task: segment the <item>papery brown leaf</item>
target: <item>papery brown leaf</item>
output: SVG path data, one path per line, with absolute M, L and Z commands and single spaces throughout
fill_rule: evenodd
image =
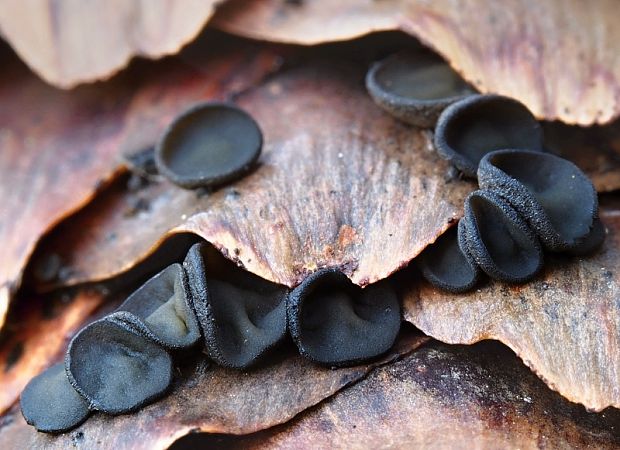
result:
M 492 448 L 579 448 L 614 449 L 620 445 L 620 411 L 611 409 L 599 414 L 589 413 L 582 407 L 569 402 L 550 390 L 527 369 L 511 351 L 496 343 L 486 343 L 468 347 L 430 343 L 399 362 L 377 369 L 365 379 L 337 394 L 283 426 L 247 437 L 191 435 L 177 442 L 171 449 L 192 448 L 232 448 L 263 449 L 286 448 L 303 449 L 326 448 L 358 449 L 379 448 L 469 449 Z
M 557 0 L 463 1 L 456 3 L 449 0 L 338 1 L 324 0 L 285 2 L 278 0 L 249 0 L 229 3 L 217 12 L 212 22 L 218 28 L 244 36 L 280 42 L 309 44 L 348 39 L 379 30 L 401 30 L 416 36 L 446 58 L 454 68 L 481 91 L 504 94 L 522 100 L 539 118 L 583 125 L 608 122 L 620 115 L 620 57 L 616 49 L 620 36 L 616 21 L 617 3 L 613 0 L 597 0 L 593 2 Z
M 0 425 L 0 441 L 5 448 L 93 448 L 98 447 L 119 449 L 164 449 L 181 436 L 191 432 L 201 431 L 219 433 L 246 434 L 267 428 L 287 421 L 302 411 L 318 403 L 344 387 L 361 379 L 375 367 L 392 361 L 424 344 L 429 339 L 418 332 L 405 330 L 394 348 L 384 357 L 372 364 L 347 368 L 333 369 L 319 367 L 288 351 L 268 365 L 246 372 L 206 365 L 206 361 L 200 363 L 181 378 L 165 398 L 135 413 L 113 417 L 101 414 L 93 416 L 72 432 L 57 436 L 41 434 L 26 424 L 18 410 L 14 410 L 4 418 L 4 425 Z
M 127 65 L 131 58 L 138 55 L 153 58 L 158 58 L 178 52 L 184 45 L 192 41 L 212 15 L 216 5 L 223 0 L 187 0 L 183 2 L 168 0 L 153 0 L 138 2 L 119 0 L 100 0 L 84 2 L 79 0 L 41 1 L 35 0 L 7 0 L 0 3 L 0 32 L 27 64 L 46 81 L 58 87 L 69 88 L 84 82 L 106 79 Z
M 13 405 L 24 387 L 32 378 L 64 354 L 70 337 L 104 300 L 104 294 L 91 290 L 83 290 L 73 294 L 56 295 L 52 298 L 34 297 L 30 296 L 24 299 L 12 313 L 10 324 L 4 331 L 5 335 L 0 344 L 0 414 Z
M 309 273 L 323 266 L 338 266 L 356 283 L 363 285 L 377 281 L 404 266 L 430 242 L 434 241 L 461 213 L 463 198 L 474 186 L 453 176 L 449 164 L 438 157 L 432 146 L 430 133 L 400 123 L 376 107 L 367 94 L 363 84 L 364 67 L 327 61 L 298 67 L 275 77 L 264 85 L 240 96 L 237 103 L 253 115 L 264 132 L 264 148 L 256 170 L 232 186 L 210 194 L 182 190 L 164 182 L 151 185 L 131 195 L 110 194 L 56 234 L 47 252 L 58 253 L 76 275 L 66 283 L 106 278 L 133 266 L 155 248 L 167 230 L 194 232 L 209 241 L 230 258 L 261 277 L 290 286 L 296 285 Z M 88 239 L 67 244 L 64 237 L 75 232 L 87 233 Z M 131 205 L 141 202 L 145 207 L 135 214 L 128 214 Z
M 447 343 L 469 344 L 485 339 L 498 339 L 510 347 L 552 388 L 571 401 L 581 403 L 591 410 L 600 411 L 609 406 L 620 407 L 620 214 L 618 210 L 602 209 L 600 218 L 609 232 L 600 252 L 582 259 L 546 255 L 546 271 L 535 280 L 526 284 L 513 286 L 498 282 L 491 282 L 470 293 L 453 295 L 440 291 L 421 281 L 413 281 L 404 299 L 405 318 L 429 335 Z
M 200 99 L 221 99 L 256 82 L 279 66 L 280 55 L 272 49 L 211 35 L 211 41 L 219 43 L 216 50 L 189 49 L 201 53 L 199 58 L 191 57 L 191 65 L 180 59 L 171 59 L 159 64 L 145 63 L 106 84 L 79 88 L 70 92 L 59 91 L 46 85 L 32 75 L 14 58 L 9 58 L 3 71 L 0 86 L 0 180 L 0 241 L 3 246 L 0 256 L 0 328 L 3 324 L 9 300 L 21 282 L 23 268 L 41 235 L 62 219 L 87 203 L 104 184 L 124 170 L 122 154 L 142 149 L 144 132 L 155 123 L 148 116 L 155 113 L 157 120 L 166 121 L 181 108 Z

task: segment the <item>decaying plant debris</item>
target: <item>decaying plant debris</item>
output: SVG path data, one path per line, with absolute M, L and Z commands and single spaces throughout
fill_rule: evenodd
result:
M 482 445 L 591 445 L 604 448 L 618 445 L 620 307 L 617 303 L 620 238 L 615 189 L 620 188 L 620 122 L 584 129 L 554 122 L 543 123 L 546 149 L 575 162 L 593 181 L 598 192 L 611 192 L 600 214 L 608 233 L 604 246 L 590 258 L 546 257 L 544 271 L 528 284 L 512 286 L 489 281 L 468 294 L 443 294 L 423 282 L 409 262 L 460 219 L 464 197 L 476 187 L 437 156 L 432 131 L 400 123 L 375 105 L 364 87 L 364 76 L 371 62 L 407 45 L 420 46 L 415 39 L 385 42 L 379 33 L 371 54 L 372 36 L 354 42 L 311 49 L 252 42 L 208 30 L 193 47 L 160 62 L 140 62 L 108 82 L 59 92 L 34 79 L 9 51 L 0 51 L 8 69 L 2 73 L 0 112 L 0 241 L 7 243 L 0 257 L 0 317 L 14 298 L 0 342 L 1 396 L 0 442 L 17 447 L 105 446 L 164 448 L 192 431 L 250 436 L 227 440 L 248 445 L 286 446 L 309 445 L 309 434 L 357 448 L 380 442 L 434 444 L 428 430 L 442 430 L 447 443 L 470 437 Z M 443 345 L 407 327 L 387 356 L 372 364 L 334 370 L 319 367 L 296 356 L 293 342 L 267 363 L 244 373 L 216 366 L 202 356 L 177 361 L 171 395 L 135 414 L 111 417 L 98 413 L 72 433 L 45 437 L 26 425 L 15 402 L 27 380 L 58 360 L 77 329 L 114 309 L 116 296 L 73 285 L 98 281 L 137 288 L 146 276 L 182 258 L 200 236 L 244 270 L 293 288 L 321 267 L 335 267 L 361 287 L 391 277 L 404 301 L 404 318 L 429 336 L 448 343 L 469 344 L 493 338 L 511 347 L 531 371 L 500 343 L 467 347 Z M 381 4 L 252 1 L 242 10 L 231 0 L 215 14 L 214 26 L 236 33 L 287 43 L 303 38 L 316 42 L 348 38 L 379 29 L 405 30 L 435 48 L 479 90 L 505 93 L 525 102 L 539 117 L 583 124 L 606 123 L 618 115 L 616 67 L 618 62 L 605 43 L 614 38 L 605 1 L 586 11 L 580 3 L 533 5 L 528 0 L 510 0 L 499 13 L 489 4 L 482 15 L 467 2 L 458 16 L 442 2 Z M 242 179 L 221 188 L 190 190 L 178 188 L 153 171 L 153 147 L 174 115 L 204 99 L 232 101 L 254 116 L 264 133 L 265 144 L 257 165 Z M 64 66 L 55 68 L 57 84 L 68 86 L 95 77 L 107 77 L 118 64 L 109 59 L 98 74 L 60 72 L 72 65 L 70 53 L 61 53 Z M 582 57 L 568 57 L 570 39 L 556 41 L 559 27 L 570 36 L 576 26 L 598 30 L 578 42 Z M 500 33 L 515 51 L 481 42 L 480 36 Z M 532 13 L 532 21 L 513 27 L 504 21 Z M 213 8 L 205 4 L 205 14 L 196 14 L 192 23 L 208 20 Z M 169 52 L 176 52 L 185 38 L 177 33 Z M 16 45 L 6 31 L 0 11 L 0 30 Z M 345 24 L 337 30 L 326 16 Z

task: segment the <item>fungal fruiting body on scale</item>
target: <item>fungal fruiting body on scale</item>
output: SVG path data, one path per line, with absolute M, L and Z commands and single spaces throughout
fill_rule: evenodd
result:
M 199 242 L 190 249 L 182 265 L 172 264 L 151 278 L 133 293 L 115 312 L 84 327 L 70 342 L 64 364 L 55 365 L 33 379 L 24 389 L 21 399 L 22 412 L 28 423 L 45 432 L 63 432 L 81 424 L 93 410 L 113 415 L 135 411 L 164 395 L 172 384 L 174 359 L 181 349 L 203 348 L 210 359 L 222 366 L 245 370 L 255 365 L 286 338 L 289 328 L 301 354 L 320 364 L 331 366 L 353 365 L 376 357 L 388 350 L 393 344 L 401 324 L 399 299 L 387 281 L 362 289 L 354 284 L 341 272 L 334 269 L 319 271 L 291 292 L 288 288 L 260 278 L 228 263 L 209 263 L 209 245 Z

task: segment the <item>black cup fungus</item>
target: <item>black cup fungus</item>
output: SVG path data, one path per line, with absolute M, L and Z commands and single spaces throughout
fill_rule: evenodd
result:
M 68 377 L 71 384 L 95 409 L 111 414 L 121 414 L 136 410 L 160 397 L 168 388 L 172 380 L 172 360 L 166 350 L 153 341 L 138 333 L 131 324 L 133 319 L 126 320 L 125 317 L 136 317 L 127 312 L 116 312 L 87 326 L 78 333 L 69 344 L 65 362 Z
M 52 366 L 31 380 L 24 389 L 20 398 L 21 411 L 27 423 L 35 427 L 38 431 L 54 433 L 64 432 L 77 426 L 86 420 L 90 413 L 88 402 L 73 388 L 67 377 L 64 364 L 60 363 Z
M 193 246 L 188 253 L 184 263 L 190 280 L 190 287 L 196 313 L 204 335 L 205 344 L 209 357 L 222 366 L 240 369 L 245 369 L 255 364 L 286 336 L 286 299 L 288 292 L 287 287 L 270 282 L 237 267 L 228 262 L 224 263 L 226 270 L 209 270 L 207 259 L 207 245 L 201 243 Z
M 481 269 L 492 278 L 511 283 L 520 283 L 532 279 L 542 267 L 543 261 L 543 254 L 537 238 L 527 224 L 509 204 L 501 197 L 489 191 L 480 190 L 470 193 L 465 202 L 465 211 L 459 231 L 460 237 Z
M 147 336 L 165 347 L 173 349 L 190 347 L 197 342 L 201 336 L 199 326 L 195 314 L 192 309 L 187 276 L 180 264 L 172 264 L 149 280 L 131 295 L 127 299 L 117 310 L 133 313 L 143 326 L 135 325 L 144 330 Z
M 466 176 L 475 178 L 479 161 L 489 152 L 502 149 L 524 149 L 534 151 L 543 151 L 543 135 L 541 127 L 527 107 L 516 100 L 498 95 L 474 95 L 454 103 L 445 109 L 439 117 L 435 131 L 434 142 L 439 155 L 451 162 Z
M 506 199 L 528 222 L 546 248 L 553 251 L 566 251 L 571 252 L 590 251 L 600 245 L 604 236 L 599 225 L 595 228 L 598 211 L 597 193 L 588 177 L 574 164 L 555 155 L 521 150 L 503 150 L 488 154 L 482 159 L 478 172 L 480 188 L 492 190 Z
M 401 320 L 399 299 L 388 281 L 376 283 L 363 289 L 355 285 L 341 272 L 335 269 L 323 269 L 312 274 L 290 293 L 287 308 L 287 314 L 290 333 L 301 354 L 313 361 L 324 365 L 335 366 L 354 365 L 381 355 L 392 347 L 400 328 Z
M 439 56 L 429 51 L 412 51 L 406 50 L 392 55 L 387 58 L 372 65 L 366 76 L 366 86 L 369 93 L 377 105 L 395 117 L 407 123 L 421 127 L 430 127 L 434 126 L 440 113 L 449 105 L 458 100 L 475 93 L 474 89 L 467 83 Z
M 436 242 L 427 247 L 418 258 L 417 263 L 425 279 L 435 286 L 453 293 L 458 293 L 467 291 L 474 287 L 480 277 L 480 270 L 464 245 L 458 238 L 457 227 L 451 227 L 436 240 Z
M 155 156 L 158 170 L 175 184 L 188 189 L 220 185 L 238 178 L 248 171 L 257 160 L 262 148 L 262 133 L 256 121 L 246 112 L 231 104 L 207 102 L 194 106 L 177 117 L 166 130 L 156 147 Z

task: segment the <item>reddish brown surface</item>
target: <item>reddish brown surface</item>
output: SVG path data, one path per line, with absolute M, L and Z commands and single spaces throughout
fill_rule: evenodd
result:
M 19 306 L 10 316 L 10 325 L 6 327 L 4 337 L 0 344 L 0 414 L 13 405 L 24 387 L 30 379 L 63 355 L 67 344 L 72 335 L 103 301 L 105 297 L 100 293 L 85 290 L 78 293 L 44 297 L 29 297 L 22 299 Z
M 571 403 L 551 391 L 527 369 L 514 354 L 499 344 L 487 343 L 469 347 L 443 345 L 435 342 L 427 345 L 399 362 L 378 369 L 357 384 L 342 391 L 283 426 L 247 437 L 190 435 L 179 441 L 171 450 L 187 448 L 311 449 L 320 448 L 366 449 L 370 448 L 423 449 L 501 449 L 576 448 L 616 449 L 620 444 L 620 411 L 611 409 L 599 414 L 587 413 L 583 407 Z
M 239 97 L 237 102 L 256 118 L 265 135 L 265 144 L 258 168 L 245 178 L 210 195 L 182 190 L 165 182 L 157 183 L 125 196 L 118 192 L 110 192 L 55 234 L 43 254 L 59 254 L 75 275 L 64 281 L 68 283 L 110 277 L 134 265 L 154 248 L 167 230 L 189 231 L 200 235 L 248 270 L 270 280 L 293 286 L 310 272 L 324 266 L 338 266 L 357 283 L 363 285 L 383 278 L 403 266 L 448 227 L 451 221 L 459 216 L 463 199 L 474 185 L 455 179 L 446 184 L 449 165 L 437 157 L 430 142 L 430 133 L 398 123 L 374 105 L 366 93 L 362 81 L 365 68 L 327 61 L 300 67 L 277 76 L 266 84 Z M 64 236 L 81 234 L 86 238 L 66 244 Z M 127 212 L 140 201 L 144 207 L 134 215 Z
M 178 438 L 191 432 L 200 431 L 220 433 L 246 434 L 286 422 L 302 411 L 318 403 L 344 387 L 363 378 L 374 368 L 411 352 L 429 340 L 425 336 L 409 330 L 403 334 L 393 350 L 379 361 L 368 365 L 337 369 L 321 368 L 286 350 L 270 364 L 248 372 L 243 372 L 207 365 L 203 357 L 195 367 L 185 368 L 179 379 L 168 396 L 136 413 L 114 417 L 96 415 L 72 432 L 57 436 L 39 433 L 27 425 L 16 408 L 0 421 L 0 441 L 4 448 L 60 448 L 165 449 Z
M 212 22 L 216 27 L 245 36 L 273 41 L 309 44 L 354 38 L 373 31 L 399 29 L 414 35 L 444 56 L 464 77 L 483 91 L 500 93 L 520 99 L 540 118 L 584 125 L 609 122 L 620 115 L 620 59 L 616 44 L 620 39 L 620 32 L 616 24 L 618 4 L 613 0 L 597 0 L 589 2 L 578 0 L 556 0 L 462 1 L 457 4 L 450 0 L 333 1 L 325 0 L 286 2 L 279 0 L 232 1 L 217 12 Z
M 470 293 L 457 295 L 446 294 L 422 282 L 413 282 L 405 298 L 405 318 L 427 334 L 444 342 L 469 344 L 485 339 L 498 339 L 510 347 L 552 388 L 571 401 L 578 402 L 593 410 L 599 411 L 609 406 L 620 407 L 620 211 L 605 209 L 601 212 L 602 220 L 609 232 L 603 248 L 596 254 L 582 259 L 572 258 L 546 257 L 546 271 L 534 281 L 520 286 L 512 286 L 492 281 Z
M 200 58 L 190 57 L 191 64 L 179 58 L 160 64 L 144 64 L 105 85 L 96 85 L 65 92 L 50 88 L 30 74 L 14 57 L 6 56 L 0 88 L 0 180 L 0 241 L 3 247 L 0 253 L 0 328 L 3 322 L 9 300 L 20 282 L 24 265 L 42 234 L 59 221 L 89 201 L 104 182 L 114 177 L 122 166 L 121 153 L 141 150 L 147 141 L 152 146 L 165 123 L 177 112 L 195 101 L 212 98 L 221 99 L 256 82 L 279 66 L 279 56 L 273 50 L 229 40 L 219 44 L 217 52 L 198 47 L 189 50 L 202 54 Z
M 68 88 L 80 83 L 108 78 L 126 65 L 132 57 L 137 55 L 155 58 L 176 53 L 186 44 L 194 39 L 214 12 L 214 8 L 222 0 L 186 0 L 180 3 L 173 0 L 151 0 L 147 2 L 129 2 L 122 0 L 98 0 L 85 2 L 72 0 L 49 1 L 27 0 L 7 0 L 0 3 L 0 32 L 27 64 L 41 77 L 55 86 Z

